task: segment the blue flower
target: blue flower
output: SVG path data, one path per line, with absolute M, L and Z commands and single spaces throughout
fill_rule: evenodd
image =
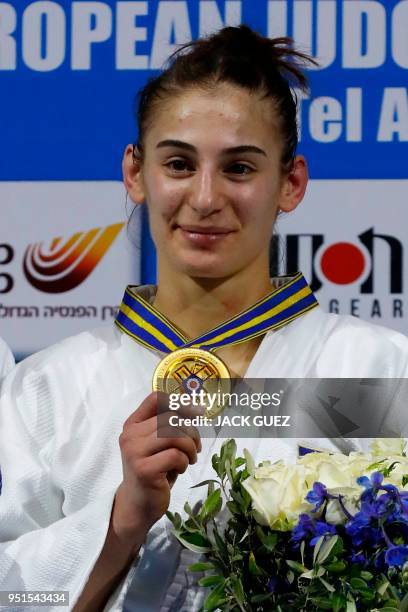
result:
M 358 535 L 358 532 L 370 525 L 370 518 L 365 513 L 361 512 L 357 512 L 351 520 L 346 523 L 345 527 L 346 533 L 352 537 Z
M 357 478 L 357 484 L 361 485 L 367 490 L 372 489 L 376 489 L 378 490 L 382 483 L 384 478 L 383 474 L 379 472 L 373 472 L 370 478 L 364 476 Z
M 381 529 L 372 524 L 371 516 L 363 512 L 358 512 L 351 520 L 346 523 L 345 528 L 346 533 L 352 540 L 352 547 L 359 549 L 364 544 L 368 543 L 372 548 L 383 541 L 383 535 Z
M 267 584 L 267 588 L 268 592 L 272 593 L 276 592 L 278 585 L 278 578 L 275 576 L 271 578 L 270 579 Z
M 385 561 L 388 566 L 402 567 L 407 560 L 408 562 L 408 546 L 398 545 L 400 546 L 393 546 L 388 549 L 385 554 Z
M 324 521 L 315 520 L 306 514 L 301 514 L 297 525 L 292 529 L 292 541 L 298 543 L 304 540 L 309 542 L 309 544 L 313 547 L 321 536 L 325 536 L 336 535 L 337 531 L 335 526 L 327 523 Z
M 335 526 L 327 523 L 323 521 L 315 521 L 314 528 L 315 526 L 315 536 L 310 540 L 310 545 L 314 546 L 317 542 L 321 536 L 325 536 L 336 535 L 337 531 Z
M 388 567 L 385 562 L 385 552 L 386 551 L 382 550 L 375 555 L 374 560 L 374 566 L 376 570 L 383 573 L 387 571 Z
M 351 563 L 363 566 L 365 566 L 367 562 L 365 555 L 362 551 L 356 553 L 354 552 L 352 553 L 350 559 Z
M 309 515 L 305 514 L 301 514 L 299 517 L 299 521 L 297 525 L 293 528 L 292 533 L 292 540 L 295 542 L 300 542 L 307 539 L 309 537 L 314 534 L 314 523 L 312 519 Z
M 314 509 L 315 513 L 319 509 L 328 498 L 328 494 L 327 489 L 323 484 L 319 482 L 315 482 L 313 485 L 313 489 L 307 494 L 306 499 L 310 504 L 315 504 Z
M 408 519 L 408 492 L 401 492 L 399 493 L 400 499 L 401 509 L 401 513 L 405 519 Z
M 371 518 L 381 518 L 385 516 L 391 510 L 394 503 L 392 497 L 387 493 L 377 497 L 369 495 L 365 495 L 366 492 L 361 495 L 361 512 Z

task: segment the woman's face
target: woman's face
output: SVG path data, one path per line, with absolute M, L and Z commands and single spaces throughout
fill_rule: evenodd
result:
M 268 254 L 273 225 L 279 209 L 288 211 L 295 207 L 303 196 L 307 180 L 307 172 L 303 158 L 297 159 L 294 173 L 289 177 L 283 177 L 280 170 L 281 140 L 270 101 L 233 85 L 222 84 L 209 91 L 192 89 L 172 98 L 164 100 L 155 109 L 145 135 L 143 161 L 132 166 L 130 146 L 126 151 L 124 164 L 126 185 L 133 200 L 139 202 L 145 199 L 148 206 L 151 232 L 158 253 L 158 270 L 170 274 L 178 273 L 196 278 L 227 278 L 249 267 L 258 272 L 268 266 Z

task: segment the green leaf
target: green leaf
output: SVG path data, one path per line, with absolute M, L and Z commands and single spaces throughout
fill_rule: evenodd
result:
M 302 564 L 304 564 L 304 556 L 305 546 L 305 542 L 304 539 L 301 543 L 300 548 L 300 552 Z
M 291 584 L 293 583 L 295 579 L 295 575 L 293 571 L 289 570 L 287 573 L 286 577 L 289 584 Z
M 231 486 L 233 486 L 234 482 L 234 480 L 231 468 L 231 462 L 229 458 L 226 458 L 225 463 L 225 470 Z
M 321 567 L 317 568 L 313 568 L 312 570 L 309 570 L 300 575 L 300 578 L 304 578 L 312 580 L 316 578 L 319 578 L 325 574 L 326 572 L 325 568 Z
M 219 608 L 227 601 L 227 596 L 226 598 L 223 585 L 220 585 L 213 590 L 212 590 L 206 599 L 203 605 L 203 611 L 210 612 Z
M 370 472 L 373 470 L 379 470 L 384 462 L 386 461 L 386 459 L 382 459 L 369 465 L 367 468 L 367 472 L 370 471 Z
M 218 585 L 224 585 L 225 583 L 225 578 L 222 576 L 218 575 L 214 575 L 212 576 L 207 576 L 200 579 L 199 579 L 198 583 L 200 586 L 207 587 Z
M 247 471 L 251 474 L 255 471 L 256 466 L 253 458 L 250 452 L 245 447 L 244 452 L 244 454 L 246 466 Z
M 346 606 L 346 612 L 357 612 L 357 610 L 356 605 L 354 600 L 350 601 L 348 599 Z
M 220 460 L 220 457 L 216 454 L 215 453 L 212 457 L 211 462 L 212 460 L 212 466 L 214 470 L 221 479 L 223 478 L 224 474 Z
M 194 516 L 194 514 L 189 503 L 187 502 L 185 502 L 184 507 L 184 511 L 190 516 Z
M 384 577 L 380 584 L 377 586 L 376 590 L 379 595 L 382 596 L 385 594 L 390 585 L 390 582 Z
M 240 578 L 233 574 L 230 577 L 230 584 L 233 592 L 238 602 L 242 604 L 244 603 L 245 598 L 243 586 Z
M 265 601 L 268 599 L 269 599 L 274 595 L 271 593 L 267 593 L 269 594 L 259 594 L 252 596 L 250 600 L 252 604 L 253 603 L 257 603 Z
M 408 612 L 408 592 L 402 600 L 399 607 L 400 607 L 400 612 Z
M 239 490 L 231 489 L 230 493 L 233 500 L 237 502 L 240 505 L 244 504 L 243 503 L 243 490 L 241 489 Z
M 396 465 L 400 464 L 400 462 L 399 461 L 395 461 L 389 466 L 388 467 L 381 470 L 379 471 L 385 476 L 383 477 L 388 477 L 391 473 Z
M 324 541 L 324 536 L 320 536 L 316 543 L 314 547 L 313 558 L 313 564 L 317 563 L 316 562 L 317 556 Z
M 320 581 L 325 587 L 328 591 L 332 593 L 335 592 L 335 588 L 325 580 L 321 577 L 319 579 Z
M 322 597 L 314 597 L 316 598 L 312 598 L 313 603 L 316 604 L 318 610 L 324 609 L 327 610 L 332 610 L 332 604 L 331 599 L 326 598 Z
M 362 601 L 367 602 L 374 600 L 376 596 L 374 592 L 368 587 L 364 589 L 359 589 L 358 592 L 359 596 Z
M 330 555 L 339 538 L 337 535 L 331 537 L 322 544 L 320 549 L 318 552 L 316 561 L 320 564 L 324 563 L 324 562 Z
M 192 489 L 201 487 L 206 485 L 210 483 L 215 483 L 219 485 L 220 485 L 220 482 L 218 480 L 214 479 L 207 479 L 195 485 L 190 487 Z
M 208 520 L 217 514 L 221 509 L 222 505 L 221 490 L 217 489 L 208 496 L 201 508 L 199 514 L 199 519 L 204 522 Z
M 244 458 L 240 457 L 239 457 L 235 459 L 235 468 L 237 468 L 245 464 L 246 462 Z
M 307 572 L 308 570 L 304 565 L 298 562 L 291 560 L 286 560 L 286 564 L 297 573 L 302 574 L 303 572 Z
M 350 582 L 350 586 L 354 589 L 356 590 L 365 589 L 367 588 L 367 584 L 363 579 L 359 578 L 351 578 Z
M 264 547 L 267 551 L 272 552 L 275 548 L 278 542 L 278 534 L 276 533 L 265 534 L 263 530 L 260 526 L 257 526 L 255 530 L 256 534 Z
M 333 612 L 341 612 L 346 606 L 346 597 L 343 595 L 339 593 L 334 592 L 331 598 Z
M 235 439 L 230 439 L 223 443 L 221 448 L 220 457 L 220 461 L 225 471 L 225 463 L 227 459 L 231 463 L 235 461 L 236 449 L 237 449 Z
M 192 572 L 200 572 L 210 570 L 215 568 L 214 564 L 210 562 L 200 562 L 193 564 L 188 567 L 188 570 Z
M 226 504 L 226 506 L 232 514 L 236 514 L 238 515 L 242 514 L 242 512 L 239 506 L 235 502 L 231 501 L 227 501 Z
M 340 573 L 344 571 L 345 570 L 347 566 L 345 562 L 343 561 L 335 561 L 324 566 L 329 573 Z
M 213 534 L 215 541 L 217 547 L 222 556 L 226 556 L 227 554 L 227 549 L 226 545 L 224 541 L 219 534 L 215 522 L 214 525 L 214 529 Z
M 361 571 L 360 574 L 360 576 L 363 580 L 368 581 L 372 580 L 374 576 L 373 575 L 373 574 L 367 571 Z
M 200 532 L 200 530 L 197 526 L 197 525 L 196 521 L 191 518 L 190 518 L 185 521 L 184 520 L 183 528 L 188 531 L 191 532 Z
M 188 549 L 194 552 L 199 553 L 203 553 L 210 552 L 212 549 L 210 541 L 199 533 L 184 532 L 180 533 L 175 534 L 178 540 Z
M 253 575 L 260 576 L 265 575 L 265 573 L 257 564 L 255 558 L 254 553 L 251 551 L 249 555 L 248 564 L 248 569 L 250 574 Z
M 166 515 L 172 523 L 176 531 L 180 530 L 180 529 L 182 525 L 182 520 L 180 514 L 176 512 L 175 514 L 167 510 Z
M 247 537 L 249 533 L 249 528 L 248 528 L 240 539 L 238 543 L 239 544 L 243 542 Z

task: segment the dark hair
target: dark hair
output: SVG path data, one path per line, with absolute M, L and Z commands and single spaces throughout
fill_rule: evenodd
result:
M 226 82 L 240 86 L 250 91 L 259 92 L 266 98 L 273 100 L 283 140 L 283 147 L 281 159 L 282 168 L 285 172 L 291 169 L 296 152 L 298 142 L 297 121 L 297 99 L 294 86 L 306 92 L 308 87 L 303 68 L 308 64 L 317 64 L 314 60 L 307 55 L 294 49 L 292 39 L 286 37 L 271 39 L 262 36 L 247 26 L 241 25 L 237 27 L 226 27 L 211 36 L 193 41 L 180 47 L 171 55 L 163 72 L 158 76 L 149 80 L 145 86 L 139 93 L 136 113 L 139 136 L 138 150 L 142 153 L 145 132 L 155 106 L 162 100 L 191 86 L 209 87 L 221 82 Z

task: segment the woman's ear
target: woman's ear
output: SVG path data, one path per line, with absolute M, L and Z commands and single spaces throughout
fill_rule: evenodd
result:
M 137 145 L 128 144 L 125 150 L 122 162 L 123 181 L 127 192 L 132 201 L 136 204 L 141 204 L 145 201 L 145 196 L 142 177 L 142 157 Z
M 280 194 L 279 209 L 284 212 L 290 212 L 294 210 L 302 200 L 305 193 L 308 181 L 308 170 L 306 161 L 303 156 L 296 156 L 292 169 L 284 178 L 282 185 Z

